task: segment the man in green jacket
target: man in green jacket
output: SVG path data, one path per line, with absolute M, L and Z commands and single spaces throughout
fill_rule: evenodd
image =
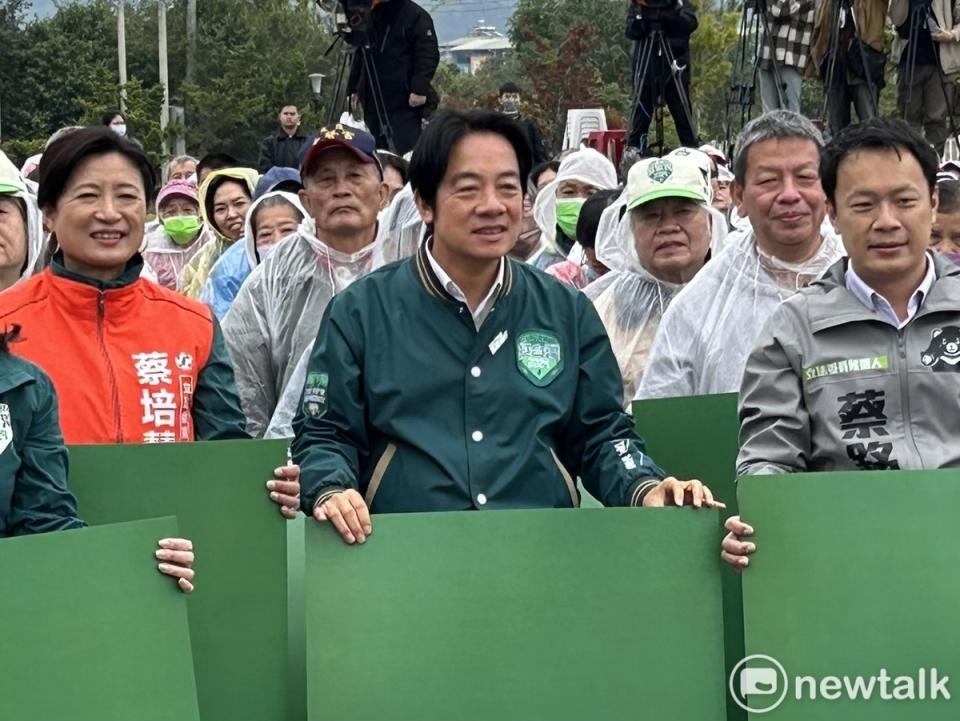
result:
M 960 375 L 960 268 L 928 250 L 931 228 L 937 207 L 936 179 L 939 157 L 920 134 L 902 121 L 874 119 L 845 129 L 824 151 L 820 172 L 831 218 L 840 233 L 849 258 L 837 262 L 823 278 L 783 303 L 771 317 L 747 363 L 740 395 L 740 475 L 796 472 L 960 468 L 960 423 L 956 409 Z M 756 547 L 749 539 L 754 530 L 737 516 L 726 521 L 729 533 L 723 542 L 723 558 L 736 568 L 744 568 Z
M 369 512 L 398 512 L 573 507 L 580 503 L 575 478 L 607 506 L 721 505 L 700 482 L 668 479 L 650 458 L 623 409 L 622 379 L 601 322 L 586 296 L 507 256 L 519 233 L 526 176 L 531 166 L 531 151 L 523 129 L 499 112 L 448 112 L 434 120 L 424 132 L 410 167 L 411 182 L 430 234 L 415 257 L 377 270 L 334 297 L 327 308 L 309 364 L 301 407 L 294 422 L 293 458 L 301 467 L 302 507 L 320 522 L 330 521 L 347 543 L 363 542 L 372 530 Z

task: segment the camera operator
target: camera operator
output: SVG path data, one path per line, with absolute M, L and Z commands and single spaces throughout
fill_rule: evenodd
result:
M 759 70 L 759 80 L 763 113 L 778 109 L 785 109 L 801 113 L 800 102 L 803 75 L 810 51 L 815 10 L 815 0 L 760 0 L 755 7 L 763 12 L 765 28 Z
M 646 138 L 658 100 L 658 88 L 662 88 L 663 99 L 674 120 L 679 140 L 683 146 L 694 147 L 699 145 L 693 119 L 684 108 L 681 96 L 672 77 L 674 70 L 664 53 L 654 46 L 648 69 L 644 77 L 638 77 L 643 50 L 647 43 L 656 41 L 656 31 L 661 30 L 674 57 L 685 96 L 690 101 L 690 60 L 689 49 L 690 37 L 698 25 L 695 7 L 686 0 L 671 0 L 665 3 L 661 0 L 634 0 L 629 6 L 626 24 L 626 36 L 635 41 L 632 65 L 634 82 L 643 83 L 641 88 L 634 87 L 637 106 L 628 141 L 629 146 L 646 150 Z
M 945 91 L 946 77 L 960 71 L 960 24 L 955 24 L 960 14 L 960 3 L 949 0 L 891 0 L 890 17 L 897 30 L 897 37 L 894 47 L 894 56 L 899 52 L 898 75 L 898 104 L 905 120 L 924 134 L 925 138 L 942 156 L 947 135 L 948 99 Z M 911 50 L 911 36 L 916 44 L 915 50 Z
M 369 16 L 369 57 L 379 80 L 386 116 L 392 128 L 395 145 L 391 150 L 400 155 L 411 151 L 420 135 L 424 119 L 439 103 L 431 83 L 439 63 L 439 48 L 432 18 L 427 11 L 411 0 L 373 0 L 373 8 Z M 347 88 L 348 93 L 362 104 L 365 122 L 377 140 L 377 147 L 387 149 L 388 145 L 377 115 L 373 92 L 368 87 L 362 68 L 362 59 L 359 53 L 354 56 Z
M 851 103 L 859 120 L 863 121 L 876 115 L 880 91 L 884 85 L 884 72 L 886 60 L 884 31 L 888 0 L 824 0 L 817 9 L 814 24 L 810 63 L 807 68 L 808 78 L 818 74 L 824 85 L 824 91 L 827 96 L 827 118 L 831 135 L 836 135 L 851 122 Z M 841 11 L 839 29 L 834 28 L 839 4 Z M 836 48 L 831 47 L 835 37 L 837 41 Z M 835 51 L 837 59 L 831 60 Z

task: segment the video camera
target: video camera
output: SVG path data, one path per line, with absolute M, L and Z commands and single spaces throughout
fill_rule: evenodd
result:
M 371 16 L 373 9 L 386 0 L 335 0 L 333 11 L 337 34 L 346 42 L 355 46 L 364 46 L 368 44 Z M 316 0 L 317 5 L 323 9 L 324 0 Z
M 637 41 L 644 40 L 652 32 L 653 24 L 680 9 L 680 0 L 632 0 L 628 10 L 626 25 L 626 36 L 630 39 Z

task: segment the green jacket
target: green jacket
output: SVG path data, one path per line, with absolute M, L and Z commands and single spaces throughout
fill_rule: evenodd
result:
M 419 255 L 376 271 L 334 297 L 326 309 L 307 373 L 302 403 L 294 422 L 293 459 L 301 466 L 302 502 L 306 513 L 331 493 L 347 488 L 359 489 L 373 512 L 407 512 L 482 509 L 571 507 L 580 504 L 573 478 L 580 476 L 588 490 L 607 506 L 637 505 L 664 474 L 644 452 L 644 444 L 622 408 L 622 379 L 601 321 L 586 296 L 523 264 L 507 259 L 503 285 L 488 316 L 478 332 L 467 307 L 448 296 L 434 275 L 422 247 Z
M 49 378 L 35 365 L 2 351 L 0 355 L 0 538 L 83 527 L 77 515 L 75 499 L 67 488 L 67 453 L 59 427 L 56 396 Z

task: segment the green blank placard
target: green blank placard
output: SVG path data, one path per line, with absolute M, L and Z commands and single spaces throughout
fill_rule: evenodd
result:
M 0 718 L 12 721 L 199 721 L 185 599 L 174 582 L 158 573 L 153 555 L 158 539 L 176 535 L 177 524 L 172 517 L 103 527 L 0 540 L 0 578 L 4 579 L 0 599 Z
M 190 601 L 189 613 L 201 715 L 204 721 L 284 721 L 301 717 L 295 714 L 302 697 L 290 684 L 299 674 L 288 666 L 287 637 L 287 571 L 285 522 L 267 495 L 265 483 L 286 459 L 286 441 L 254 441 L 250 440 L 147 446 L 79 446 L 71 448 L 70 486 L 78 498 L 80 515 L 90 524 L 103 524 L 164 514 L 177 514 L 181 534 L 194 540 L 197 551 L 197 589 Z
M 720 577 L 716 538 L 717 515 L 714 511 L 606 509 L 588 510 L 471 512 L 374 516 L 374 533 L 363 547 L 347 547 L 328 526 L 307 521 L 306 572 L 308 718 L 314 721 L 625 721 L 654 718 L 672 721 L 722 721 L 725 714 Z
M 960 471 L 874 472 L 743 477 L 740 481 L 740 505 L 744 520 L 754 526 L 757 551 L 743 576 L 746 653 L 770 655 L 783 665 L 788 675 L 871 677 L 885 667 L 891 676 L 914 674 L 919 667 L 935 667 L 950 676 L 954 700 L 923 703 L 900 701 L 796 700 L 792 682 L 785 701 L 775 711 L 750 717 L 775 721 L 898 721 L 955 720 L 960 717 L 960 525 L 956 522 L 960 501 Z M 759 695 L 750 705 L 767 703 Z
M 718 499 L 728 504 L 720 519 L 721 523 L 737 512 L 735 475 L 739 428 L 737 412 L 737 394 L 701 396 L 634 401 L 633 412 L 638 432 L 646 439 L 648 453 L 668 473 L 682 479 L 697 478 L 707 484 Z M 726 566 L 722 574 L 724 608 L 726 663 L 729 672 L 743 656 L 743 627 L 740 578 Z M 730 700 L 728 704 L 728 721 L 740 721 L 746 714 Z M 723 533 L 722 528 L 718 533 L 718 542 Z

